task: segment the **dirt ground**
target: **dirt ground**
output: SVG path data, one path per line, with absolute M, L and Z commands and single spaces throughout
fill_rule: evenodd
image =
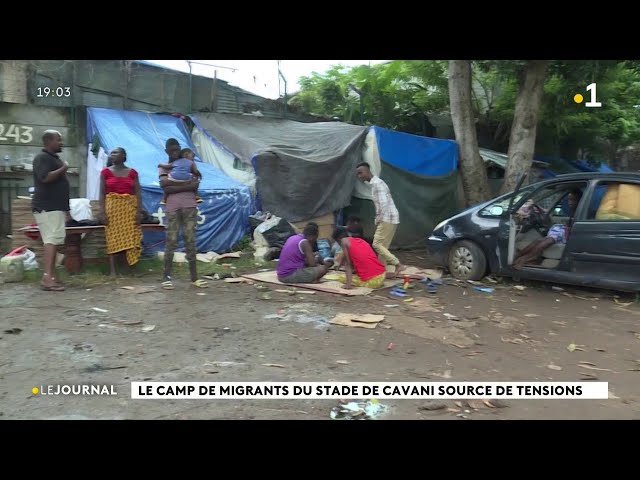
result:
M 211 281 L 209 290 L 193 289 L 184 281 L 172 291 L 159 290 L 156 271 L 140 278 L 126 278 L 91 286 L 73 286 L 63 293 L 42 292 L 34 283 L 0 284 L 0 416 L 10 419 L 329 419 L 336 400 L 130 400 L 130 381 L 412 381 L 609 381 L 609 400 L 512 400 L 494 403 L 415 400 L 379 400 L 388 408 L 378 419 L 472 420 L 477 419 L 639 419 L 640 415 L 638 384 L 640 377 L 640 307 L 628 295 L 566 287 L 561 291 L 541 283 L 516 284 L 510 281 L 484 282 L 493 292 L 478 291 L 473 284 L 457 282 L 448 277 L 435 295 L 417 286 L 411 293 L 415 301 L 408 303 L 381 290 L 365 297 L 347 297 L 323 293 L 291 295 L 256 288 L 252 285 Z M 119 395 L 85 397 L 32 395 L 31 387 L 56 384 L 115 384 Z M 374 329 L 335 326 L 327 323 L 337 312 L 383 314 L 386 318 Z M 403 254 L 405 264 L 428 267 L 425 257 Z

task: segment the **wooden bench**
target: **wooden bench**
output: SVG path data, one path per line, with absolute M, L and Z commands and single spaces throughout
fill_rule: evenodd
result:
M 82 235 L 104 230 L 104 225 L 98 225 L 94 226 L 80 226 L 66 227 L 66 234 L 64 248 L 64 259 L 63 264 L 67 272 L 72 274 L 80 272 L 84 264 L 84 260 L 82 254 Z M 18 229 L 22 232 L 29 238 L 33 239 L 39 237 L 39 228 L 36 226 L 28 226 Z M 158 224 L 141 224 L 142 231 L 165 231 L 167 226 Z

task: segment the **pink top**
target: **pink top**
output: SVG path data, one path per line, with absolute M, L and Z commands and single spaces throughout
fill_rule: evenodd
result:
M 185 208 L 194 208 L 197 206 L 196 197 L 196 191 L 186 191 L 188 192 L 183 192 L 168 194 L 166 202 L 165 211 L 171 213 L 177 210 Z M 159 170 L 159 175 L 168 175 L 171 171 L 160 167 Z

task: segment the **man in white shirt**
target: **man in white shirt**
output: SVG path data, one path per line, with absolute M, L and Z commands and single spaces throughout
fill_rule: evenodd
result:
M 391 253 L 388 249 L 391 244 L 399 223 L 399 214 L 392 197 L 388 185 L 378 177 L 372 174 L 368 163 L 362 162 L 356 166 L 356 174 L 359 180 L 370 184 L 372 188 L 372 194 L 375 207 L 375 222 L 376 228 L 372 245 L 378 254 L 381 261 L 386 264 L 395 266 L 395 271 L 396 275 L 402 271 L 405 267 L 401 264 L 398 258 Z

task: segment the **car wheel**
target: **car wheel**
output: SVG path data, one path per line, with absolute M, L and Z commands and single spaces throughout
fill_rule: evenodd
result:
M 479 280 L 484 277 L 486 270 L 486 258 L 484 253 L 480 247 L 472 241 L 464 240 L 455 244 L 452 248 L 449 255 L 448 268 L 451 274 L 456 278 L 463 280 Z

